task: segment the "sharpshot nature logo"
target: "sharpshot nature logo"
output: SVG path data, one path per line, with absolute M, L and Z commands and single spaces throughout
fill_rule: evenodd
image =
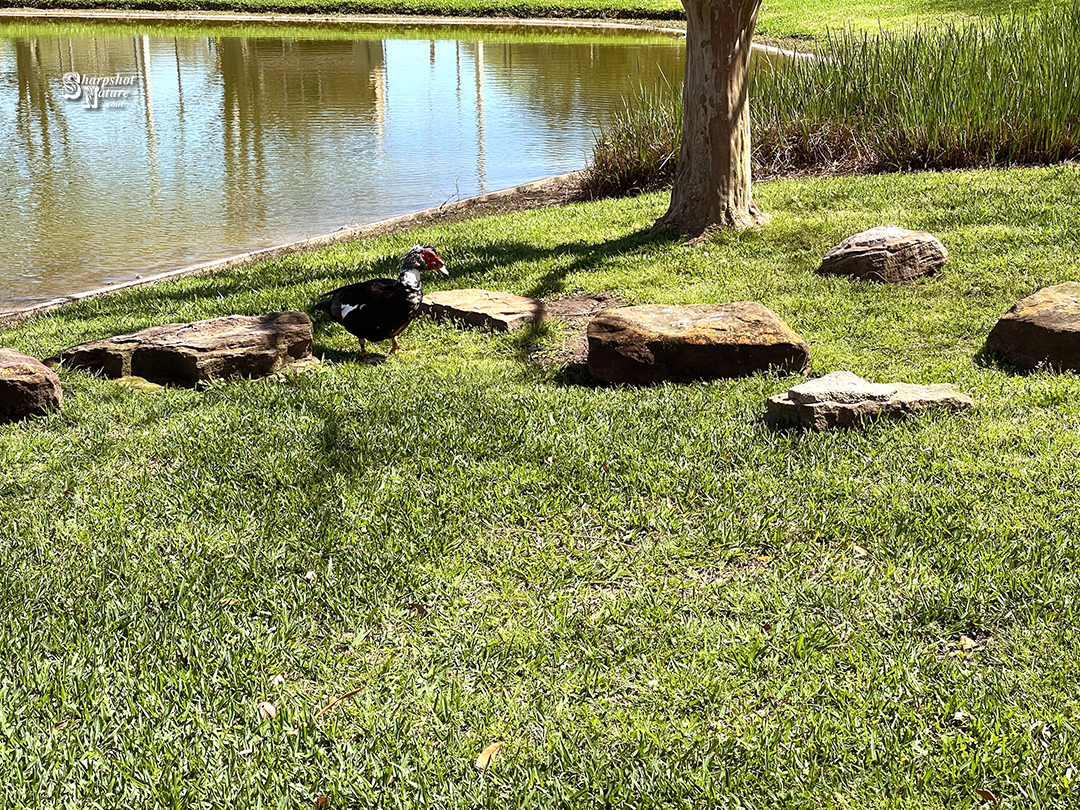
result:
M 94 77 L 70 71 L 62 76 L 63 98 L 69 101 L 82 101 L 82 107 L 86 109 L 115 108 L 122 108 L 131 98 L 136 86 L 136 77 L 117 74 L 112 76 Z

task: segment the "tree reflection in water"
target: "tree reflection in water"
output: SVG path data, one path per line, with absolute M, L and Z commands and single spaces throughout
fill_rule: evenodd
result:
M 493 28 L 243 28 L 220 26 L 66 24 L 23 21 L 0 25 L 0 217 L 0 250 L 6 258 L 0 281 L 0 300 L 17 305 L 320 233 L 583 167 L 597 123 L 641 83 L 681 79 L 682 41 L 650 33 L 616 36 L 598 31 L 557 34 Z M 92 109 L 62 96 L 63 75 L 72 71 L 86 77 L 135 76 L 131 97 L 120 106 Z

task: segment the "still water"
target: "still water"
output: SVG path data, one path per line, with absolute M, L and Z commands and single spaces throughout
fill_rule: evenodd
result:
M 682 80 L 682 40 L 651 34 L 615 35 L 597 30 L 571 34 L 507 28 L 252 26 L 56 23 L 0 20 L 0 302 L 16 306 L 367 222 L 584 167 L 598 123 L 641 83 Z

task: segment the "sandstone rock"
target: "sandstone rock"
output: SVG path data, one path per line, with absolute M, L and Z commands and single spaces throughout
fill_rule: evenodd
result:
M 649 384 L 668 380 L 683 381 L 747 376 L 771 368 L 792 372 L 802 371 L 809 365 L 810 351 L 807 343 L 773 312 L 756 302 L 735 302 L 713 305 L 668 306 L 650 305 L 609 309 L 596 316 L 588 325 L 588 369 L 593 377 L 609 383 Z
M 477 327 L 485 327 L 504 332 L 514 330 L 524 325 L 544 320 L 545 314 L 545 304 L 539 300 L 503 292 L 494 292 L 481 289 L 462 289 L 436 292 L 425 296 L 419 311 L 440 321 L 447 320 L 454 321 Z
M 55 372 L 37 360 L 9 348 L 0 348 L 0 423 L 13 422 L 32 415 L 42 415 L 53 409 L 59 409 L 63 402 L 63 394 L 59 379 Z
M 948 383 L 926 386 L 903 383 L 871 383 L 848 371 L 838 371 L 790 388 L 788 392 L 771 397 L 767 401 L 766 421 L 818 430 L 855 425 L 865 419 L 878 416 L 901 417 L 932 407 L 940 407 L 952 410 L 965 410 L 973 407 L 973 400 Z
M 290 363 L 310 356 L 313 331 L 308 315 L 299 311 L 254 316 L 235 315 L 191 323 L 162 325 L 136 332 L 81 344 L 62 350 L 54 359 L 76 368 L 101 372 L 112 378 L 132 376 L 193 386 L 208 380 L 230 377 L 261 377 L 274 373 Z
M 909 283 L 914 278 L 934 272 L 944 264 L 948 255 L 947 249 L 937 238 L 927 232 L 906 230 L 895 226 L 879 226 L 847 238 L 827 252 L 822 261 L 820 273 L 848 275 L 865 280 L 899 284 Z
M 1018 302 L 995 325 L 986 341 L 986 349 L 1011 364 L 1025 370 L 1044 364 L 1055 368 L 1080 372 L 1080 282 L 1067 282 L 1042 289 Z

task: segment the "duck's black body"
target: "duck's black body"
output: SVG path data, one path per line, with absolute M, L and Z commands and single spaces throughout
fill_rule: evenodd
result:
M 400 351 L 396 338 L 408 325 L 416 314 L 423 297 L 420 275 L 422 270 L 436 270 L 448 276 L 445 264 L 432 247 L 418 245 L 411 249 L 403 258 L 398 279 L 379 278 L 342 287 L 323 294 L 314 308 L 327 312 L 331 318 L 359 339 L 362 352 L 366 351 L 365 343 L 392 340 L 392 354 Z

